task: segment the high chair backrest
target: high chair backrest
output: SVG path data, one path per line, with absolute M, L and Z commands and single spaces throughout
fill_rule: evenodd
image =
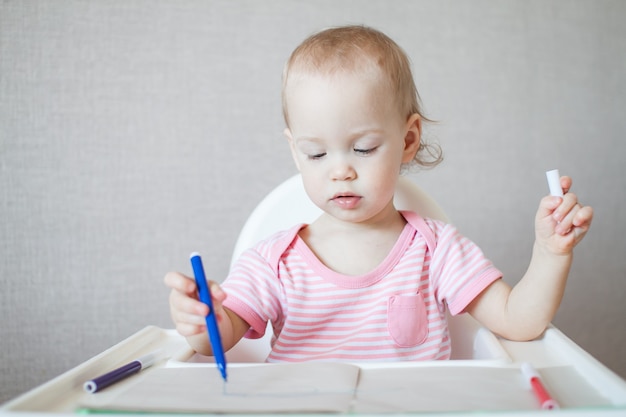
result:
M 299 223 L 311 223 L 323 212 L 311 202 L 304 189 L 300 175 L 296 174 L 283 182 L 270 192 L 257 206 L 249 217 L 241 231 L 235 246 L 231 260 L 231 266 L 238 258 L 242 252 L 275 232 L 287 229 Z M 400 177 L 396 189 L 394 201 L 396 208 L 415 211 L 422 216 L 449 222 L 447 216 L 436 202 L 418 186 L 406 177 Z

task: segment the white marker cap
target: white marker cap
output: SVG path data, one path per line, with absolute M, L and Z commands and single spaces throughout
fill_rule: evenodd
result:
M 529 381 L 533 378 L 541 378 L 536 370 L 531 364 L 527 362 L 523 362 L 521 365 L 521 370 L 526 380 Z
M 162 348 L 155 351 L 140 357 L 135 360 L 141 363 L 143 369 L 147 368 L 159 362 L 165 358 L 165 352 Z
M 546 172 L 546 175 L 551 196 L 558 196 L 562 197 L 563 195 L 562 188 L 560 184 L 560 175 L 558 169 L 554 169 Z

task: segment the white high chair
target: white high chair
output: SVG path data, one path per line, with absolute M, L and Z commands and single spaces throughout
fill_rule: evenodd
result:
M 568 391 L 566 403 L 576 398 L 577 404 L 588 403 L 588 408 L 561 411 L 563 415 L 623 416 L 626 409 L 626 382 L 599 362 L 551 325 L 540 339 L 529 342 L 515 342 L 497 338 L 468 314 L 448 318 L 452 344 L 452 358 L 460 361 L 399 362 L 394 364 L 374 363 L 360 363 L 360 367 L 446 367 L 451 365 L 461 370 L 469 366 L 502 367 L 515 367 L 524 362 L 532 363 L 536 368 L 552 368 L 560 376 L 550 384 L 563 384 Z M 82 385 L 86 379 L 123 365 L 130 359 L 162 349 L 169 358 L 153 367 L 192 367 L 213 362 L 214 358 L 197 354 L 182 336 L 173 329 L 163 329 L 153 326 L 147 326 L 132 336 L 54 379 L 0 406 L 0 417 L 41 417 L 49 413 L 65 417 L 74 416 L 85 395 Z M 297 223 L 313 221 L 320 212 L 309 200 L 302 186 L 300 176 L 295 176 L 282 183 L 264 199 L 253 212 L 241 233 L 233 255 L 234 260 L 246 248 L 275 231 L 287 228 Z M 424 216 L 444 220 L 448 219 L 438 205 L 418 187 L 405 178 L 400 178 L 395 201 L 398 208 L 415 210 Z M 269 353 L 272 330 L 270 326 L 262 339 L 244 339 L 226 353 L 229 366 L 245 366 L 251 362 L 263 362 Z M 490 415 L 505 416 L 504 412 L 489 412 Z M 477 415 L 475 410 L 462 415 Z M 598 395 L 606 399 L 598 402 Z M 533 412 L 518 414 L 526 416 Z M 569 384 L 573 376 L 574 385 Z
M 323 211 L 314 205 L 306 194 L 300 174 L 296 174 L 279 185 L 266 196 L 255 208 L 242 228 L 235 246 L 231 260 L 231 266 L 246 249 L 275 232 L 287 229 L 298 223 L 312 223 Z M 448 316 L 451 335 L 453 359 L 504 359 L 508 357 L 494 335 L 466 313 L 458 316 Z M 406 177 L 400 177 L 397 186 L 394 201 L 396 208 L 402 210 L 411 210 L 417 212 L 423 217 L 449 222 L 448 218 L 442 209 L 427 193 Z M 272 328 L 269 324 L 265 336 L 259 339 L 243 339 L 226 354 L 229 362 L 263 362 L 269 353 L 272 334 Z

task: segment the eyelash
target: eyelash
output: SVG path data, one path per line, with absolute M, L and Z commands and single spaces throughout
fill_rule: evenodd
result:
M 376 151 L 377 147 L 373 147 L 375 148 L 363 149 L 353 149 L 355 153 L 362 155 L 360 156 L 365 156 L 369 155 L 375 151 Z M 312 160 L 318 160 L 322 158 L 327 154 L 325 153 L 321 153 L 317 154 L 307 155 L 307 159 Z
M 307 155 L 307 158 L 310 160 L 318 160 L 322 158 L 322 157 L 326 155 L 326 153 L 319 153 L 321 154 Z
M 363 149 L 354 149 L 355 152 L 359 154 L 366 155 L 368 155 L 374 152 L 377 148 L 378 147 L 373 147 L 375 148 Z

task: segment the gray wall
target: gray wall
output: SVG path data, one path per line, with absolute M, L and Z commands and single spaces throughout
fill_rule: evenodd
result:
M 581 200 L 597 210 L 592 232 L 578 248 L 564 301 L 554 324 L 612 369 L 626 377 L 624 320 L 626 316 L 625 183 L 622 168 L 626 154 L 626 24 L 626 1 L 319 1 L 307 3 L 298 1 L 5 1 L 0 1 L 0 348 L 0 401 L 7 400 L 67 370 L 149 324 L 172 328 L 162 276 L 171 269 L 189 272 L 188 253 L 202 251 L 210 277 L 223 279 L 238 230 L 254 206 L 274 185 L 295 172 L 282 131 L 279 96 L 281 68 L 290 51 L 307 35 L 326 26 L 360 22 L 384 30 L 406 49 L 412 58 L 416 81 L 429 116 L 439 121 L 426 132 L 442 144 L 447 160 L 437 169 L 414 176 L 443 206 L 454 222 L 502 268 L 509 283 L 515 283 L 526 269 L 533 239 L 533 217 L 540 197 L 548 192 L 543 171 L 556 167 L 573 177 Z

